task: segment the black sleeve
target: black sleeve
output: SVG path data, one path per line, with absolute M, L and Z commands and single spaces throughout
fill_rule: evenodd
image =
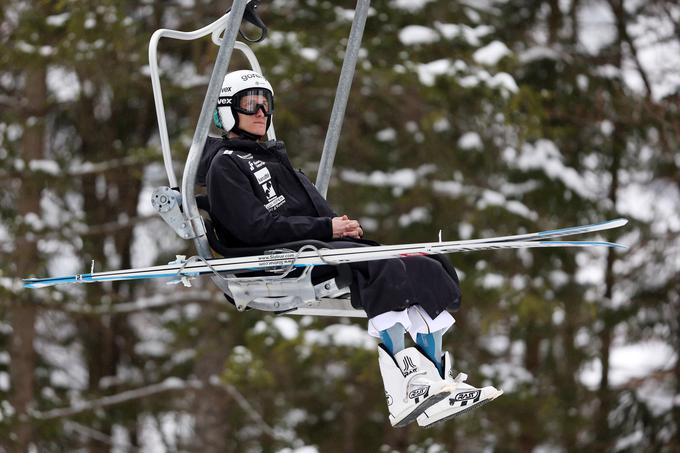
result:
M 302 171 L 298 170 L 297 172 L 302 183 L 314 204 L 322 215 L 327 216 L 332 218 L 338 216 L 326 200 L 318 191 L 316 187 Z
M 332 239 L 332 225 L 330 217 L 291 216 L 282 216 L 275 212 L 269 212 L 254 192 L 248 177 L 228 156 L 217 156 L 213 162 L 208 173 L 207 181 L 208 193 L 212 214 L 220 225 L 225 229 L 238 241 L 247 246 L 264 245 L 310 239 L 328 241 Z

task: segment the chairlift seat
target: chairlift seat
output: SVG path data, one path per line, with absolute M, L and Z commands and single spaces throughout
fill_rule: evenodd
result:
M 215 252 L 226 258 L 258 255 L 270 253 L 275 250 L 284 250 L 297 251 L 309 244 L 319 249 L 332 248 L 330 244 L 317 240 L 306 240 L 250 247 L 230 247 L 221 242 L 214 227 L 210 214 L 210 206 L 207 195 L 196 195 L 197 206 L 201 210 L 206 229 L 206 236 L 211 247 Z M 314 289 L 328 289 L 333 288 L 337 295 L 323 298 L 323 300 L 306 301 L 309 308 L 312 304 L 316 305 L 327 304 L 334 298 L 345 307 L 350 308 L 349 287 L 353 278 L 349 264 L 323 266 L 309 275 L 309 282 L 305 283 L 304 279 L 300 280 L 300 285 L 313 285 Z M 251 279 L 261 281 L 263 286 L 269 286 L 273 283 L 281 280 L 281 276 L 265 271 L 247 271 L 238 274 L 230 279 L 231 284 L 237 284 Z M 301 268 L 292 271 L 285 276 L 283 280 L 291 280 L 300 279 L 305 270 Z M 235 300 L 227 294 L 224 294 L 228 301 L 238 306 Z M 297 311 L 297 308 L 288 308 L 279 312 Z M 281 298 L 287 296 L 281 295 L 272 299 Z M 361 313 L 358 309 L 353 311 Z

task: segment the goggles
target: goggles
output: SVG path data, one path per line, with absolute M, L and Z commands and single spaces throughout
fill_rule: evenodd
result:
M 272 93 L 268 90 L 264 89 L 248 89 L 230 97 L 222 96 L 218 98 L 217 107 L 231 107 L 236 111 L 243 114 L 250 115 L 256 114 L 258 110 L 262 110 L 265 116 L 271 116 L 274 110 L 274 102 Z

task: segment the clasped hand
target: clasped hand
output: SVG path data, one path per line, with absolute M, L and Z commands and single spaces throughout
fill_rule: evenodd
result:
M 363 231 L 358 221 L 350 219 L 346 214 L 340 217 L 336 217 L 332 218 L 333 238 L 342 238 L 346 237 L 355 238 L 361 238 L 363 235 Z

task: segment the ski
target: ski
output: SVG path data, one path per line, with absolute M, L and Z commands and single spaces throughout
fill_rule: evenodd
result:
M 501 242 L 508 241 L 524 241 L 553 239 L 555 238 L 601 231 L 618 228 L 626 225 L 629 221 L 624 218 L 618 218 L 612 220 L 590 224 L 579 226 L 561 228 L 553 230 L 548 230 L 523 234 L 507 236 L 468 240 L 458 242 L 465 243 Z
M 339 249 L 326 249 L 298 252 L 287 252 L 232 258 L 223 258 L 207 260 L 208 265 L 201 262 L 185 263 L 181 262 L 144 268 L 132 269 L 49 278 L 32 278 L 24 279 L 24 288 L 37 288 L 69 283 L 84 283 L 125 280 L 186 277 L 191 278 L 216 272 L 228 273 L 250 271 L 259 271 L 283 268 L 287 266 L 299 267 L 329 265 L 414 256 L 508 249 L 558 247 L 599 247 L 627 248 L 621 244 L 598 241 L 515 241 L 482 242 L 474 241 L 461 241 L 439 242 Z

